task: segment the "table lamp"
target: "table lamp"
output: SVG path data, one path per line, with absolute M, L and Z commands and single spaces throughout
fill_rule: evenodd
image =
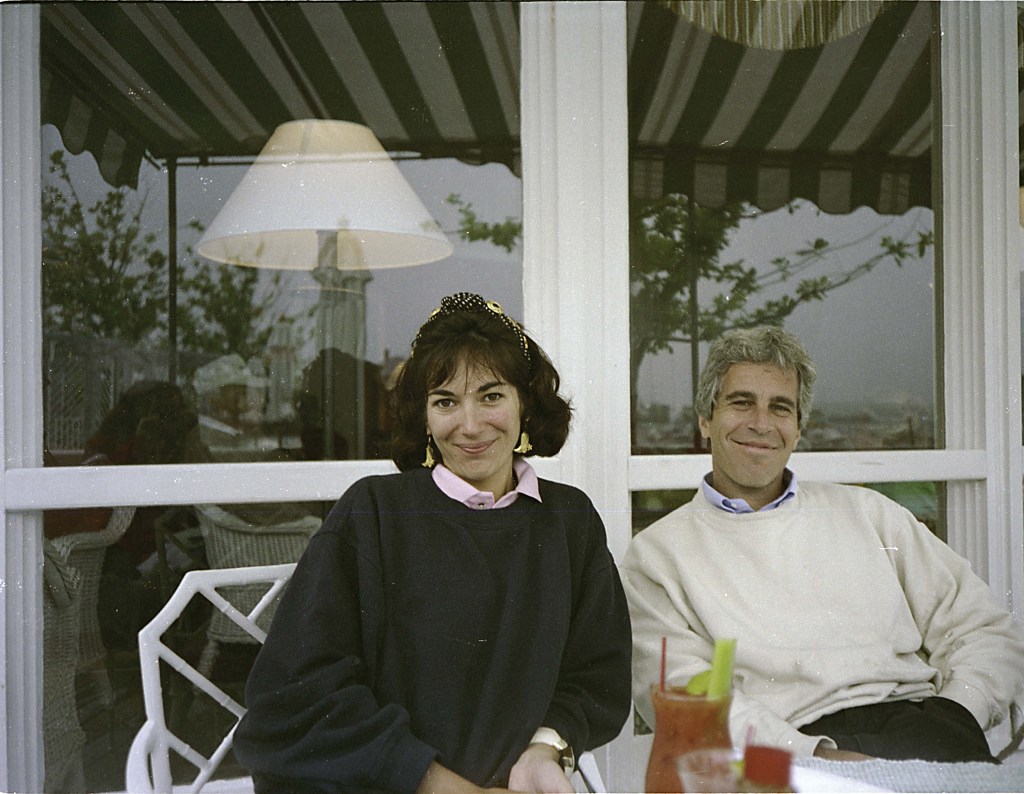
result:
M 452 254 L 453 247 L 369 127 L 348 121 L 311 119 L 280 124 L 199 241 L 198 254 L 215 262 L 250 267 L 310 271 L 320 285 L 320 351 L 343 350 L 356 358 L 356 457 L 363 457 L 365 442 L 364 374 L 365 340 L 365 288 L 371 269 L 411 266 L 436 261 Z M 332 361 L 332 353 L 326 352 L 322 369 L 324 425 L 323 456 L 333 457 Z

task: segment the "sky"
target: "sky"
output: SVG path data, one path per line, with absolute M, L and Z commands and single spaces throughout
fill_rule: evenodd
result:
M 785 323 L 785 328 L 802 339 L 817 367 L 816 400 L 827 402 L 887 401 L 913 399 L 930 403 L 934 386 L 933 338 L 934 274 L 932 250 L 923 259 L 912 260 L 899 268 L 890 260 L 880 263 L 872 272 L 830 294 L 825 301 L 803 304 Z M 783 209 L 743 222 L 722 256 L 722 261 L 742 260 L 753 266 L 764 266 L 772 257 L 790 255 L 818 236 L 837 246 L 870 235 L 862 244 L 842 251 L 813 274 L 836 274 L 867 259 L 878 250 L 880 236 L 916 239 L 917 230 L 928 230 L 932 224 L 932 211 L 919 208 L 899 218 L 880 216 L 865 208 L 849 215 L 828 215 L 807 203 L 793 215 Z M 646 365 L 642 376 L 642 395 L 669 404 L 674 384 L 682 383 L 686 392 L 690 387 L 688 348 L 668 362 L 662 356 Z M 697 292 L 704 300 L 712 289 L 703 285 Z

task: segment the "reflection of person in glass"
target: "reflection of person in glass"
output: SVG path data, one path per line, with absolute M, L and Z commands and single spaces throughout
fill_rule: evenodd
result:
M 178 387 L 165 381 L 146 380 L 137 382 L 123 392 L 95 432 L 85 443 L 82 465 L 131 465 L 177 463 L 193 457 L 199 449 L 197 415 Z M 110 516 L 111 508 L 87 508 L 78 510 L 54 510 L 46 512 L 46 535 L 51 538 L 71 532 L 96 531 L 103 528 Z M 139 508 L 131 526 L 118 545 L 127 551 L 133 565 L 139 565 L 156 550 L 151 522 L 164 508 Z
M 663 637 L 667 638 L 666 675 L 678 685 L 709 666 L 715 638 L 737 638 L 735 682 L 730 727 L 735 744 L 754 734 L 758 743 L 784 747 L 799 756 L 911 758 L 940 761 L 993 760 L 983 731 L 1002 720 L 1024 676 L 1024 640 L 1011 615 L 997 605 L 990 590 L 962 559 L 900 505 L 864 487 L 798 481 L 787 465 L 809 415 L 815 370 L 801 342 L 780 329 L 764 327 L 727 333 L 712 346 L 699 382 L 695 407 L 702 435 L 711 441 L 712 468 L 693 500 L 637 534 L 621 567 L 634 625 L 634 699 L 642 717 L 653 718 L 648 686 L 660 676 Z
M 539 479 L 525 456 L 557 454 L 569 433 L 570 407 L 557 393 L 560 377 L 543 352 L 499 306 L 469 293 L 448 296 L 420 329 L 397 383 L 393 457 L 402 473 L 361 479 L 343 495 L 309 546 L 290 583 L 246 688 L 247 711 L 234 738 L 236 754 L 254 773 L 257 791 L 476 791 L 480 787 L 572 792 L 567 775 L 574 754 L 614 739 L 629 713 L 630 634 L 627 608 L 601 520 L 587 496 L 571 486 Z
M 333 348 L 320 350 L 316 358 L 303 370 L 301 384 L 295 396 L 296 411 L 301 423 L 300 436 L 303 460 L 373 458 L 387 458 L 390 439 L 386 429 L 386 394 L 379 366 L 359 359 L 346 352 Z
M 199 443 L 197 413 L 178 387 L 166 381 L 144 380 L 135 383 L 120 395 L 95 432 L 85 443 L 83 465 L 135 465 L 175 463 L 205 459 L 208 455 Z M 182 530 L 196 522 L 189 511 L 182 508 L 159 506 L 137 507 L 125 534 L 105 550 L 98 610 L 104 641 L 109 647 L 135 648 L 138 630 L 155 614 L 161 603 L 155 569 L 157 565 L 157 525 L 162 525 L 168 532 Z M 46 536 L 52 538 L 65 534 L 102 530 L 112 514 L 110 507 L 45 511 L 44 522 Z M 195 563 L 179 553 L 170 557 L 171 573 L 176 576 Z
M 246 363 L 239 354 L 228 354 L 219 357 L 198 368 L 193 377 L 193 385 L 200 401 L 200 408 L 207 417 L 230 428 L 238 429 L 257 425 L 261 422 L 265 405 L 267 380 L 262 371 L 262 364 L 256 359 Z

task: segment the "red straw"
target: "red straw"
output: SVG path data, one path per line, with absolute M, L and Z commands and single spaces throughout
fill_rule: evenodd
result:
M 661 640 L 661 658 L 660 681 L 660 687 L 661 691 L 665 691 L 666 665 L 666 649 L 667 639 L 664 635 Z

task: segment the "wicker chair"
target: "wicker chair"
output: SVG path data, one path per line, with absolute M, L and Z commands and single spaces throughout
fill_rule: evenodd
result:
M 77 570 L 68 566 L 49 540 L 44 540 L 43 646 L 44 651 L 43 706 L 43 726 L 45 761 L 44 792 L 72 792 L 85 790 L 82 750 L 85 743 L 85 735 L 78 718 L 75 683 L 79 654 L 78 646 L 81 575 Z
M 276 565 L 296 562 L 305 549 L 310 537 L 320 526 L 322 520 L 314 516 L 303 516 L 280 523 L 263 525 L 250 523 L 217 505 L 197 505 L 196 511 L 206 548 L 207 561 L 211 569 Z M 222 612 L 214 611 L 207 634 L 207 640 L 198 669 L 206 676 L 211 675 L 220 643 L 254 644 L 256 640 Z M 243 613 L 249 612 L 259 601 L 266 589 L 258 584 L 223 587 L 222 595 Z M 276 608 L 276 601 L 262 613 L 259 624 L 263 630 L 267 630 Z
M 73 533 L 56 538 L 52 541 L 54 549 L 64 563 L 78 571 L 81 575 L 77 671 L 85 696 L 83 705 L 94 704 L 101 708 L 109 708 L 113 701 L 113 692 L 106 669 L 106 650 L 101 633 L 98 612 L 99 589 L 104 557 L 107 547 L 118 541 L 128 529 L 135 512 L 135 507 L 114 507 L 106 525 L 101 531 Z

